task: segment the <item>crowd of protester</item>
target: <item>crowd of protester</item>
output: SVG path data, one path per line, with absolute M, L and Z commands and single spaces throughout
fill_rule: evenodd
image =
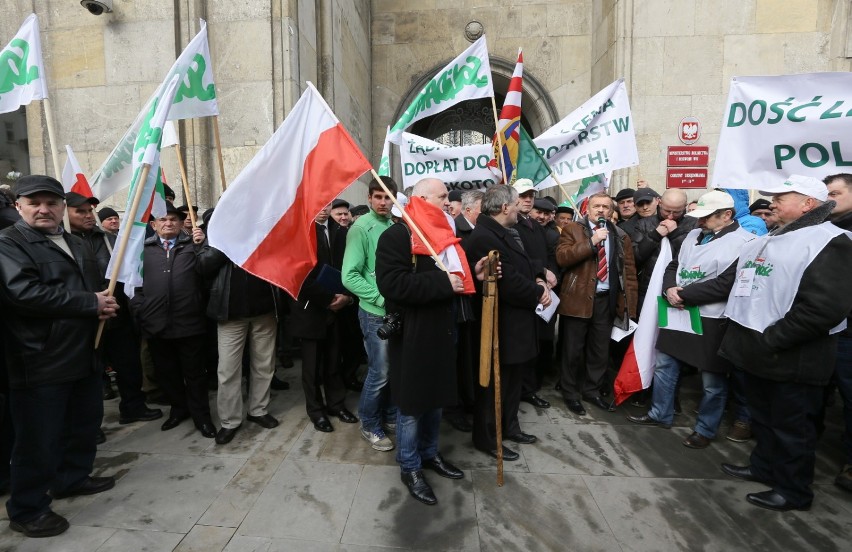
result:
M 835 484 L 852 493 L 852 332 L 847 326 L 852 304 L 852 279 L 845 277 L 852 254 L 852 174 L 837 174 L 820 180 L 792 175 L 751 204 L 746 190 L 712 190 L 691 202 L 679 188 L 658 193 L 643 181 L 614 195 L 598 192 L 579 205 L 540 196 L 526 178 L 480 191 L 450 192 L 441 180 L 423 179 L 404 196 L 390 177 L 369 184 L 365 205 L 353 206 L 338 198 L 314 217 L 318 260 L 295 299 L 244 270 L 207 242 L 205 230 L 212 208 L 199 219 L 171 198 L 165 215 L 151 221 L 144 245 L 142 286 L 107 294 L 105 276 L 119 228 L 120 214 L 41 175 L 25 176 L 0 196 L 0 302 L 3 322 L 0 433 L 0 490 L 6 492 L 10 527 L 31 537 L 53 536 L 69 528 L 67 520 L 50 509 L 51 499 L 103 492 L 115 486 L 113 477 L 91 477 L 97 444 L 102 443 L 103 401 L 118 398 L 119 424 L 143 423 L 165 418 L 160 428 L 167 432 L 190 419 L 201 435 L 227 447 L 246 421 L 270 430 L 280 423 L 269 411 L 271 391 L 290 389 L 275 370 L 293 367 L 298 355 L 307 417 L 318 432 L 334 432 L 336 423 L 357 424 L 367 446 L 381 452 L 395 450 L 403 482 L 413 497 L 426 504 L 438 503 L 423 470 L 456 480 L 465 475 L 438 451 L 441 418 L 458 431 L 470 432 L 473 447 L 492 457 L 514 462 L 520 455 L 508 442 L 528 446 L 538 438 L 522 431 L 517 415 L 522 401 L 542 410 L 552 406 L 538 394 L 551 377 L 572 415 L 585 417 L 587 406 L 614 413 L 613 380 L 632 339 L 612 340 L 613 327 L 626 330 L 650 304 L 689 315 L 690 329 L 668 326 L 659 330 L 653 385 L 629 399 L 647 411 L 627 418 L 635 424 L 670 428 L 679 410 L 682 375 L 700 371 L 702 393 L 694 428 L 682 445 L 698 450 L 712 445 L 728 412 L 727 440 L 755 443 L 748 466 L 721 465 L 729 476 L 764 483 L 770 490 L 747 494 L 749 503 L 773 510 L 807 509 L 811 506 L 815 452 L 827 401 L 837 389 L 843 402 L 845 462 Z M 479 386 L 482 291 L 491 251 L 499 251 L 497 325 L 492 337 L 499 345 L 502 442 L 498 443 L 494 380 Z M 346 409 L 346 398 L 358 393 L 357 413 Z M 672 260 L 655 272 L 659 258 L 670 248 Z M 99 320 L 105 323 L 100 347 L 94 348 Z M 555 303 L 557 316 L 538 316 Z M 403 212 L 393 204 L 396 197 L 408 203 Z

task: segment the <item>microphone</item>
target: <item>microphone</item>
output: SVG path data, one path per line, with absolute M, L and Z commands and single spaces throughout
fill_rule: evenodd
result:
M 607 227 L 606 226 L 606 219 L 603 217 L 599 217 L 597 221 L 597 225 L 598 229 Z

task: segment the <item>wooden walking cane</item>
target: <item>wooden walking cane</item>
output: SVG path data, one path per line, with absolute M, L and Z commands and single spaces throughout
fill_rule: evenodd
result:
M 504 483 L 503 472 L 502 432 L 502 409 L 499 352 L 497 268 L 499 263 L 499 252 L 494 250 L 489 252 L 486 267 L 486 279 L 483 286 L 483 302 L 481 332 L 479 378 L 480 386 L 485 387 L 489 386 L 492 369 L 494 376 L 495 414 L 497 465 L 497 485 L 502 487 Z

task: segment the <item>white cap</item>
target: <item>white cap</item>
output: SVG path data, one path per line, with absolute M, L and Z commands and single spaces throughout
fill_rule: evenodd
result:
M 718 210 L 725 209 L 734 209 L 734 198 L 729 194 L 723 191 L 717 190 L 713 190 L 701 196 L 697 201 L 697 208 L 690 212 L 686 213 L 687 216 L 698 218 L 707 217 Z
M 758 192 L 762 195 L 769 196 L 791 192 L 796 192 L 816 199 L 820 201 L 826 201 L 828 198 L 828 193 L 827 186 L 819 179 L 812 177 L 797 175 L 790 175 L 784 182 L 775 186 L 763 189 Z
M 535 189 L 533 182 L 527 178 L 521 178 L 517 179 L 513 185 L 513 187 L 518 193 L 520 195 Z
M 397 196 L 397 202 L 404 208 L 407 206 L 410 200 L 404 193 L 398 191 Z M 392 215 L 402 219 L 402 214 L 397 207 L 395 203 L 391 208 Z

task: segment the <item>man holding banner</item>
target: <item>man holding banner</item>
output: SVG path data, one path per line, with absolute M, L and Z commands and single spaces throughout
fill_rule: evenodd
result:
M 846 277 L 852 252 L 852 234 L 826 222 L 834 206 L 822 181 L 811 177 L 792 175 L 784 181 L 765 187 L 761 194 L 772 196 L 771 208 L 778 218 L 779 230 L 749 242 L 741 249 L 736 271 L 736 280 L 724 313 L 731 321 L 719 353 L 746 372 L 746 391 L 756 443 L 747 466 L 722 464 L 723 471 L 734 477 L 766 484 L 771 490 L 747 494 L 746 500 L 757 506 L 778 511 L 810 509 L 814 494 L 809 485 L 813 482 L 817 436 L 815 423 L 823 403 L 823 389 L 833 372 L 838 332 L 845 328 L 847 316 L 852 308 L 852 278 Z

